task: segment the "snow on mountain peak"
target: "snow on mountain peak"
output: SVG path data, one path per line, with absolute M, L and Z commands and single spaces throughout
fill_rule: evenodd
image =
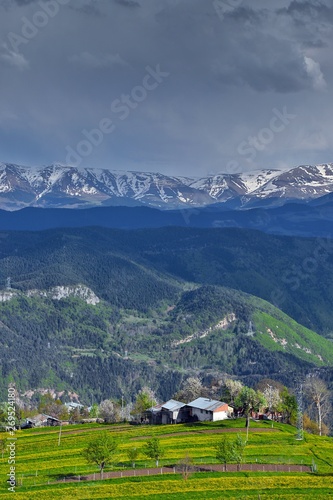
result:
M 79 169 L 75 167 L 57 163 L 47 166 L 36 166 L 30 167 L 4 163 L 0 163 L 0 208 L 14 210 L 28 206 L 58 207 L 65 206 L 77 207 L 107 205 L 117 202 L 144 204 L 161 208 L 178 208 L 190 206 L 202 206 L 218 202 L 222 203 L 235 199 L 240 199 L 243 205 L 254 199 L 281 197 L 287 199 L 318 197 L 333 191 L 333 164 L 303 165 L 287 170 L 277 170 L 269 169 L 231 174 L 220 173 L 201 178 L 176 176 L 169 176 L 161 173 L 112 170 L 97 168 Z

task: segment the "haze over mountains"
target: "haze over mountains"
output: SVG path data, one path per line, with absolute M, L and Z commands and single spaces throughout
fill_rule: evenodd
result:
M 28 167 L 5 163 L 0 163 L 0 208 L 6 210 L 17 210 L 29 206 L 49 208 L 69 207 L 74 208 L 117 205 L 144 205 L 164 209 L 200 207 L 218 203 L 230 208 L 249 208 L 257 206 L 278 206 L 290 200 L 305 200 L 317 198 L 333 192 L 333 164 L 299 166 L 286 171 L 276 170 L 265 170 L 252 172 L 228 174 L 218 174 L 201 178 L 180 177 L 147 172 L 128 172 L 89 168 L 83 169 L 55 164 L 44 167 Z

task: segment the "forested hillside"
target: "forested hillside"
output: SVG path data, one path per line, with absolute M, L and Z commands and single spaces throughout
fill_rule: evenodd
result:
M 53 286 L 84 284 L 91 288 L 99 297 L 114 305 L 144 311 L 165 299 L 170 299 L 181 289 L 181 282 L 226 286 L 258 296 L 274 304 L 303 325 L 329 337 L 333 334 L 333 240 L 327 239 L 287 237 L 268 235 L 255 231 L 236 229 L 197 229 L 172 227 L 152 230 L 123 231 L 99 228 L 52 230 L 41 232 L 1 232 L 0 257 L 1 261 L 0 280 L 4 285 L 7 277 L 11 277 L 14 289 L 26 290 L 34 288 L 47 289 Z
M 273 306 L 258 298 L 230 289 L 213 286 L 196 287 L 189 283 L 182 283 L 172 296 L 145 310 L 121 307 L 86 292 L 87 300 L 74 294 L 75 287 L 63 287 L 55 290 L 1 291 L 0 296 L 0 351 L 3 394 L 9 381 L 14 381 L 23 390 L 40 387 L 75 390 L 88 403 L 92 397 L 99 399 L 124 396 L 130 400 L 143 385 L 150 384 L 162 400 L 166 399 L 177 390 L 185 377 L 195 374 L 200 376 L 208 383 L 226 373 L 236 375 L 247 383 L 255 383 L 263 377 L 272 377 L 286 384 L 296 383 L 312 370 L 321 371 L 325 375 L 333 364 L 333 343 L 301 326 Z

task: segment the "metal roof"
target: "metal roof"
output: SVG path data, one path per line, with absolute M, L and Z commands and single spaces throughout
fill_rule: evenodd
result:
M 185 403 L 180 402 L 172 399 L 170 399 L 170 400 L 163 404 L 162 403 L 162 408 L 171 411 L 175 411 L 185 406 Z
M 200 397 L 195 400 L 187 404 L 187 406 L 204 410 L 213 411 L 217 409 L 221 406 L 226 404 L 224 402 L 206 398 Z

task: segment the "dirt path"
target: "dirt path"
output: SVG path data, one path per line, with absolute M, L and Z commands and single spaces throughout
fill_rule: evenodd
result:
M 134 469 L 119 471 L 108 472 L 103 474 L 103 479 L 119 478 L 126 477 L 147 476 L 152 475 L 181 473 L 179 466 L 177 467 L 145 468 L 143 469 Z M 311 472 L 311 467 L 303 465 L 259 464 L 243 464 L 241 467 L 241 471 L 263 472 L 304 472 L 308 473 Z M 65 477 L 57 482 L 72 482 L 85 481 L 100 480 L 100 473 L 81 476 L 77 476 Z M 224 472 L 224 466 L 220 464 L 195 466 L 192 472 Z M 229 464 L 227 467 L 227 472 L 238 472 L 238 468 L 237 464 Z

